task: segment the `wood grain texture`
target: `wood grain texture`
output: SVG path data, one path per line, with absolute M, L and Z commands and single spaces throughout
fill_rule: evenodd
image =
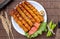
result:
M 45 9 L 47 13 L 48 18 L 48 22 L 51 20 L 53 20 L 54 23 L 58 23 L 59 20 L 60 22 L 60 0 L 34 0 L 36 1 L 41 4 L 42 4 L 42 5 Z M 17 4 L 22 1 L 25 1 L 23 0 L 15 0 L 11 3 L 4 9 L 1 11 L 7 11 L 10 19 L 10 15 L 9 14 L 11 9 L 13 9 L 16 5 Z M 8 37 L 5 31 L 2 26 L 1 19 L 0 22 L 0 39 L 8 39 Z M 28 38 L 18 33 L 13 27 L 12 25 L 13 32 L 15 39 L 28 39 Z M 46 33 L 43 33 L 43 35 L 40 35 L 35 38 L 31 38 L 34 39 L 55 39 L 56 36 L 53 36 L 48 38 L 46 37 Z M 56 33 L 58 31 L 55 30 L 54 32 Z M 60 37 L 57 37 L 57 39 L 60 39 Z M 12 37 L 10 38 L 12 39 Z M 59 32 L 59 34 L 60 34 L 60 33 Z

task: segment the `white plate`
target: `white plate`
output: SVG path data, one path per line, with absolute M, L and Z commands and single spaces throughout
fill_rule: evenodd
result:
M 42 5 L 37 2 L 33 1 L 27 1 L 30 3 L 39 11 L 42 10 L 44 11 L 44 22 L 47 22 L 47 15 L 45 10 Z M 13 18 L 12 16 L 11 19 L 13 26 L 17 32 L 23 35 L 25 35 L 25 34 L 22 28 L 20 28 L 18 24 L 17 24 Z

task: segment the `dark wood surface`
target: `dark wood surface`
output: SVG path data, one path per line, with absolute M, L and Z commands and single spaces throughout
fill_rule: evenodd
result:
M 47 13 L 48 19 L 48 23 L 50 20 L 54 20 L 52 21 L 57 24 L 58 22 L 59 20 L 60 22 L 60 0 L 34 0 L 36 1 L 41 4 L 42 4 L 42 5 L 45 9 Z M 13 9 L 16 5 L 17 4 L 22 1 L 25 1 L 23 0 L 14 0 L 14 1 L 10 3 L 7 7 L 4 7 L 6 8 L 1 11 L 5 11 L 8 12 L 9 18 L 10 20 L 10 15 L 9 14 L 11 9 Z M 8 39 L 8 37 L 3 27 L 2 26 L 1 19 L 0 22 L 0 39 Z M 46 37 L 46 33 L 43 33 L 43 35 L 40 35 L 35 38 L 31 38 L 34 39 L 53 39 L 57 38 L 55 39 L 60 39 L 60 37 L 59 36 L 56 38 L 57 33 L 55 36 L 53 36 L 48 38 Z M 12 25 L 12 28 L 15 39 L 28 39 L 28 38 L 18 33 L 13 27 Z M 55 34 L 57 32 L 58 28 L 56 28 L 55 30 Z M 59 34 L 60 34 L 59 32 L 58 36 Z M 10 38 L 12 39 L 12 37 Z

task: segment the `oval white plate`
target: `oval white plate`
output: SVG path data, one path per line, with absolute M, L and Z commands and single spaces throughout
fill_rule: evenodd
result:
M 30 3 L 39 11 L 42 10 L 44 11 L 44 22 L 47 22 L 47 15 L 45 10 L 42 5 L 37 2 L 33 1 L 27 1 Z M 12 16 L 11 19 L 13 26 L 17 32 L 23 35 L 25 35 L 25 34 L 22 28 L 20 28 L 18 24 L 17 24 L 13 18 Z

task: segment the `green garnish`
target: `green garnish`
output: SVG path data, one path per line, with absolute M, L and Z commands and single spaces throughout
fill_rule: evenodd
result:
M 43 32 L 47 32 L 47 35 L 45 36 L 49 37 L 52 36 L 53 33 L 48 29 L 48 33 L 47 30 L 46 26 L 47 28 L 47 23 L 46 22 L 42 22 L 40 26 L 39 27 L 39 28 L 34 34 L 30 35 L 27 33 L 25 33 L 25 37 L 26 36 L 29 38 L 33 38 L 38 36 L 40 34 L 41 36 Z M 53 31 L 55 29 L 56 25 L 57 24 L 54 24 L 51 20 L 49 24 L 48 23 L 49 28 Z
M 49 28 L 53 31 L 55 29 L 56 25 L 57 24 L 54 24 L 51 20 L 49 24 L 48 23 Z M 52 36 L 53 33 L 48 29 L 47 36 L 48 37 Z

